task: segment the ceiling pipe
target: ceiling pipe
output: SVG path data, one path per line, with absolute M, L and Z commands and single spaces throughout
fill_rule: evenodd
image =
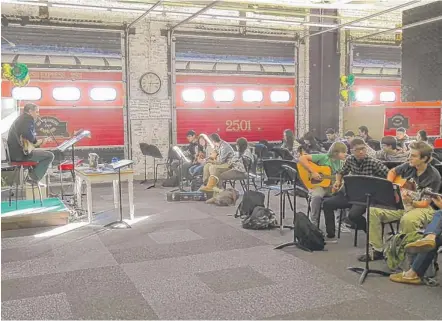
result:
M 386 33 L 393 32 L 400 30 L 405 30 L 414 27 L 442 20 L 442 16 L 437 16 L 439 17 L 435 17 L 421 21 L 410 24 L 403 27 L 397 28 L 397 27 L 374 33 L 366 35 L 356 38 L 352 39 L 352 41 L 355 41 L 368 38 L 382 34 Z
M 182 25 L 192 20 L 198 16 L 211 8 L 221 1 L 217 0 L 215 0 L 211 2 L 213 3 L 208 4 L 208 5 L 197 12 L 193 14 L 187 18 L 177 24 L 170 29 L 172 32 L 177 28 Z
M 145 17 L 158 6 L 160 5 L 163 0 L 159 0 L 154 4 L 140 16 L 127 26 L 127 30 L 128 30 L 137 23 Z
M 326 33 L 332 31 L 341 29 L 344 27 L 348 26 L 364 21 L 368 20 L 372 18 L 386 14 L 417 3 L 421 2 L 423 0 L 414 0 L 394 7 L 366 16 L 346 23 L 340 24 L 334 27 L 314 33 L 303 37 L 303 39 L 308 38 Z

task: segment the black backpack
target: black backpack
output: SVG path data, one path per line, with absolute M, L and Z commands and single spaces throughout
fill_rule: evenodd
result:
M 316 225 L 312 223 L 304 213 L 300 212 L 296 213 L 296 218 L 294 228 L 294 233 L 295 237 L 299 243 L 301 245 L 312 251 L 320 251 L 324 250 L 325 244 L 324 236 L 320 229 Z
M 258 206 L 264 207 L 265 196 L 263 193 L 255 191 L 246 191 L 241 202 L 238 206 L 235 214 L 235 218 L 238 217 L 249 217 L 252 213 L 255 207 Z
M 271 210 L 267 208 L 260 206 L 256 206 L 250 216 L 245 216 L 241 217 L 242 219 L 242 227 L 245 229 L 259 230 L 275 228 L 279 226 L 278 225 L 275 213 Z

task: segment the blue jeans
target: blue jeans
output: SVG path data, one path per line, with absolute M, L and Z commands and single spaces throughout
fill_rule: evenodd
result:
M 189 168 L 189 172 L 191 176 L 200 175 L 202 175 L 203 171 L 204 165 L 198 164 L 196 165 L 194 165 Z
M 424 233 L 425 235 L 430 234 L 436 234 L 436 236 L 440 236 L 442 233 L 442 210 L 438 210 L 434 215 L 432 220 L 430 223 L 426 228 Z
M 442 210 L 440 210 L 435 213 L 433 218 L 430 224 L 426 228 L 424 233 L 425 235 L 430 234 L 436 234 L 436 247 L 432 251 L 425 253 L 421 253 L 417 254 L 412 264 L 412 268 L 418 275 L 418 276 L 422 278 L 427 270 L 433 262 L 437 254 L 437 251 L 440 246 L 442 246 Z

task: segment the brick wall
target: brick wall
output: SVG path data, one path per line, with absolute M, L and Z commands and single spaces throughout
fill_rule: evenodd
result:
M 129 58 L 130 68 L 129 117 L 131 129 L 132 149 L 132 158 L 135 163 L 135 170 L 138 177 L 144 176 L 144 158 L 139 148 L 139 143 L 143 142 L 151 144 L 157 145 L 164 157 L 167 157 L 167 153 L 169 145 L 169 125 L 171 117 L 171 103 L 168 90 L 168 56 L 167 37 L 160 36 L 160 29 L 167 27 L 163 24 L 149 21 L 145 18 L 135 26 L 136 30 L 136 34 L 130 36 L 129 45 L 130 51 Z M 160 91 L 153 95 L 148 95 L 141 90 L 139 83 L 140 77 L 147 72 L 154 72 L 160 77 L 162 84 Z M 148 157 L 148 167 L 147 169 L 148 177 L 153 178 L 153 159 Z

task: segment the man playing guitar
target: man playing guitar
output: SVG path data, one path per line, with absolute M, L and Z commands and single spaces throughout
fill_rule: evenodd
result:
M 39 182 L 45 175 L 54 158 L 54 154 L 48 151 L 40 150 L 34 150 L 29 153 L 28 154 L 24 147 L 24 142 L 29 143 L 37 147 L 39 147 L 49 139 L 41 140 L 37 140 L 35 129 L 35 122 L 39 115 L 39 106 L 29 103 L 24 106 L 24 113 L 17 118 L 11 126 L 8 135 L 7 141 L 10 155 L 9 156 L 11 161 L 33 161 L 38 163 L 29 174 L 29 179 L 35 182 Z
M 405 210 L 388 210 L 374 207 L 370 209 L 370 233 L 369 237 L 371 246 L 373 250 L 371 260 L 378 260 L 383 258 L 383 238 L 381 231 L 381 223 L 386 223 L 400 219 L 400 229 L 402 233 L 408 233 L 416 231 L 431 221 L 435 211 L 430 205 L 431 200 L 423 200 L 417 201 L 413 200 L 407 191 L 403 190 L 402 195 Z M 386 178 L 392 182 L 398 181 L 398 175 L 409 183 L 413 183 L 418 191 L 428 189 L 435 193 L 439 191 L 441 181 L 441 177 L 437 169 L 430 165 L 431 158 L 433 150 L 430 145 L 423 142 L 414 142 L 409 145 L 410 151 L 409 161 L 390 170 Z M 365 255 L 359 257 L 359 261 L 365 261 Z
M 310 174 L 311 178 L 320 182 L 325 178 L 315 170 L 316 166 L 313 165 L 328 166 L 331 170 L 330 175 L 335 176 L 340 171 L 347 156 L 347 146 L 341 142 L 334 142 L 331 146 L 327 154 L 316 154 L 299 156 L 299 162 Z M 315 186 L 308 186 L 305 181 L 306 186 L 310 188 L 312 196 L 311 201 L 311 219 L 314 224 L 318 223 L 322 205 L 323 197 L 331 195 L 332 191 L 331 185 L 327 187 Z

